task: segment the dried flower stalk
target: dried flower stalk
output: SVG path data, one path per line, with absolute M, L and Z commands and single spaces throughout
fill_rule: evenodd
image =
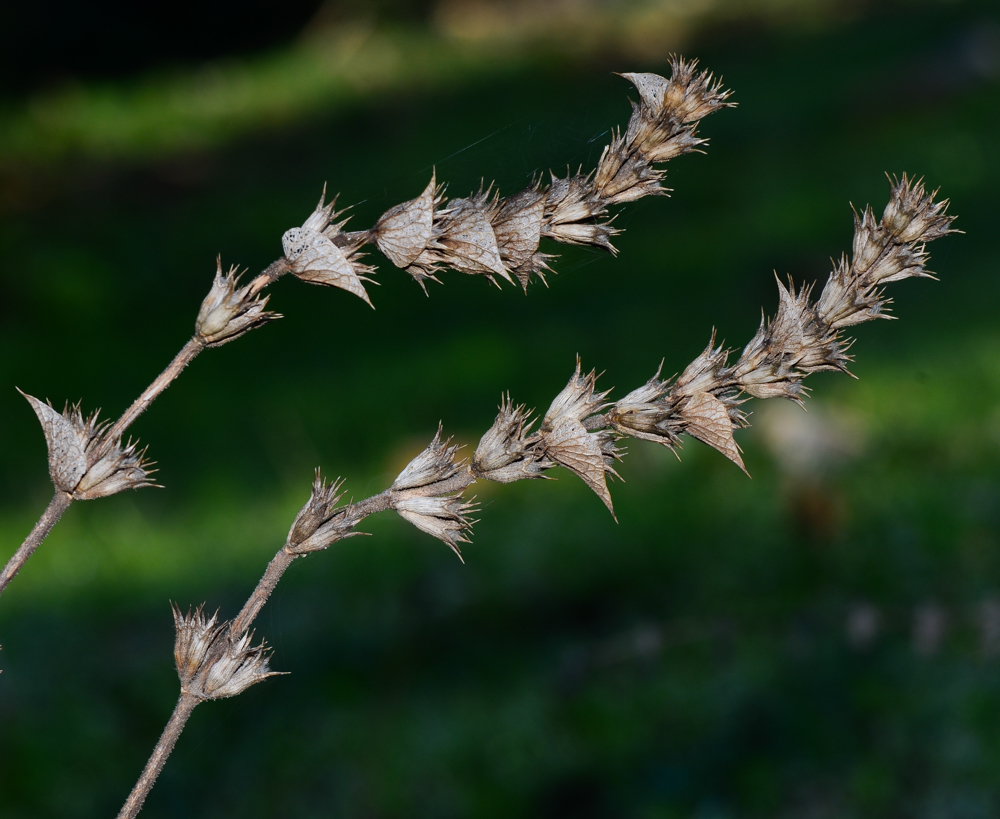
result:
M 340 505 L 342 482 L 326 483 L 317 470 L 310 498 L 297 515 L 286 539 L 238 616 L 229 624 L 205 617 L 201 608 L 184 616 L 174 607 L 177 635 L 175 655 L 182 690 L 176 711 L 120 817 L 133 817 L 138 810 L 196 702 L 234 694 L 271 675 L 264 646 L 250 647 L 249 627 L 294 559 L 356 534 L 355 527 L 367 516 L 391 509 L 418 528 L 447 544 L 461 558 L 459 543 L 468 541 L 475 503 L 464 500 L 464 492 L 478 479 L 503 483 L 538 478 L 558 464 L 578 474 L 614 514 L 607 481 L 624 452 L 615 445 L 625 436 L 655 442 L 676 450 L 685 432 L 717 449 L 745 471 L 732 431 L 748 425 L 741 406 L 749 398 L 785 397 L 801 404 L 806 392 L 801 382 L 811 372 L 846 369 L 851 340 L 842 335 L 842 328 L 885 316 L 884 282 L 928 276 L 926 243 L 953 232 L 946 199 L 937 203 L 921 184 L 905 177 L 892 183 L 890 201 L 878 223 L 869 207 L 856 217 L 853 257 L 839 260 L 816 302 L 810 301 L 811 288 L 779 287 L 779 308 L 773 320 L 763 322 L 734 365 L 727 366 L 729 351 L 715 344 L 714 332 L 707 348 L 674 380 L 660 378 L 662 365 L 650 380 L 615 402 L 606 401 L 610 391 L 596 391 L 597 372 L 582 373 L 580 361 L 565 388 L 556 395 L 534 432 L 531 412 L 503 397 L 496 420 L 480 440 L 470 461 L 458 457 L 459 447 L 441 438 L 441 425 L 429 445 L 406 465 L 387 490 L 357 503 Z
M 661 183 L 666 171 L 655 166 L 707 143 L 695 135 L 699 121 L 715 110 L 732 105 L 729 92 L 707 72 L 695 72 L 697 62 L 674 57 L 670 79 L 653 74 L 622 74 L 640 92 L 624 136 L 618 131 L 603 152 L 595 172 L 554 175 L 546 186 L 538 180 L 521 193 L 503 199 L 489 186 L 468 197 L 447 201 L 433 174 L 421 196 L 387 210 L 369 231 L 346 232 L 335 199 L 327 204 L 325 186 L 317 206 L 301 226 L 289 229 L 282 237 L 283 255 L 242 288 L 236 267 L 223 274 L 219 259 L 215 278 L 195 321 L 195 333 L 165 370 L 113 424 L 100 426 L 93 415 L 88 419 L 87 460 L 79 456 L 68 425 L 75 425 L 79 407 L 59 421 L 36 399 L 26 396 L 40 418 L 49 448 L 49 464 L 57 496 L 0 575 L 0 594 L 74 500 L 89 499 L 149 485 L 142 456 L 131 442 L 122 447 L 121 438 L 134 421 L 204 348 L 221 346 L 281 316 L 265 309 L 268 300 L 258 295 L 271 283 L 288 272 L 303 281 L 344 289 L 372 305 L 363 282 L 371 282 L 376 268 L 361 261 L 363 246 L 373 242 L 392 264 L 407 271 L 422 288 L 446 267 L 496 282 L 516 278 L 525 291 L 533 275 L 542 280 L 553 256 L 538 250 L 542 236 L 564 243 L 590 245 L 617 253 L 610 239 L 620 232 L 609 224 L 608 208 L 651 195 L 667 194 Z M 454 549 L 463 538 L 461 521 L 468 507 L 457 498 L 434 501 L 406 501 L 400 511 L 417 525 L 435 532 L 447 532 Z M 589 443 L 568 420 L 552 442 L 552 458 L 583 464 L 577 446 Z M 617 457 L 611 448 L 603 457 Z M 588 480 L 597 481 L 592 469 Z

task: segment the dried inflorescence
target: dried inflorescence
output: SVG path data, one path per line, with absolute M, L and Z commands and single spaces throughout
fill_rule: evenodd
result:
M 172 605 L 176 631 L 174 656 L 182 692 L 193 696 L 200 700 L 211 700 L 234 696 L 256 683 L 282 672 L 271 672 L 268 666 L 270 651 L 263 643 L 252 647 L 252 633 L 230 635 L 229 622 L 218 623 L 218 612 L 206 618 L 202 605 L 184 614 L 176 605 Z
M 339 479 L 327 484 L 317 468 L 309 500 L 298 513 L 289 531 L 284 549 L 290 554 L 299 555 L 326 549 L 335 542 L 359 534 L 352 529 L 359 522 L 351 516 L 351 506 L 337 506 L 344 494 L 341 490 L 344 482 Z
M 922 183 L 903 178 L 892 181 L 890 200 L 878 222 L 869 206 L 856 216 L 852 259 L 840 258 L 816 301 L 811 300 L 812 287 L 795 288 L 791 281 L 787 288 L 779 281 L 779 307 L 771 322 L 764 321 L 733 366 L 727 366 L 730 351 L 711 343 L 671 386 L 655 377 L 648 384 L 611 406 L 606 419 L 619 435 L 657 440 L 672 448 L 683 431 L 715 447 L 743 468 L 732 430 L 746 425 L 746 418 L 739 406 L 750 397 L 764 398 L 783 397 L 801 403 L 807 392 L 801 381 L 811 373 L 828 370 L 847 371 L 852 340 L 842 334 L 843 328 L 886 316 L 887 299 L 881 286 L 888 282 L 932 275 L 924 268 L 928 259 L 925 244 L 953 232 L 946 200 L 935 202 L 936 192 L 928 194 Z
M 446 267 L 493 281 L 517 279 L 525 290 L 533 275 L 543 280 L 552 256 L 538 250 L 543 236 L 558 242 L 594 246 L 616 253 L 610 239 L 619 232 L 607 220 L 608 208 L 667 191 L 661 183 L 666 171 L 655 166 L 706 144 L 696 133 L 699 121 L 710 113 L 732 104 L 727 101 L 730 94 L 707 72 L 695 72 L 697 63 L 674 58 L 670 79 L 653 74 L 623 74 L 641 95 L 624 134 L 619 131 L 604 150 L 595 171 L 553 175 L 547 186 L 536 179 L 527 189 L 503 199 L 488 185 L 467 197 L 447 201 L 434 173 L 422 194 L 385 212 L 370 231 L 344 234 L 333 205 L 321 203 L 302 227 L 289 230 L 283 238 L 284 256 L 293 274 L 305 280 L 340 287 L 371 303 L 363 286 L 375 269 L 358 261 L 359 248 L 372 241 L 393 265 L 406 271 L 426 290 L 426 281 L 438 281 L 438 273 Z
M 259 297 L 250 285 L 239 287 L 240 274 L 236 267 L 232 267 L 223 275 L 220 257 L 217 261 L 217 269 L 211 289 L 201 305 L 195 324 L 195 336 L 207 347 L 221 346 L 268 322 L 281 318 L 280 314 L 264 310 L 269 297 Z
M 32 407 L 42 426 L 48 447 L 50 476 L 57 491 L 64 493 L 75 500 L 86 500 L 109 496 L 125 490 L 154 485 L 151 479 L 151 462 L 145 459 L 145 449 L 139 451 L 137 443 L 130 441 L 123 445 L 120 438 L 108 439 L 109 422 L 98 422 L 97 411 L 84 418 L 78 405 L 67 406 L 61 414 L 49 404 L 22 392 Z
M 478 508 L 472 500 L 466 501 L 463 496 L 464 489 L 475 480 L 466 462 L 456 458 L 459 447 L 450 445 L 451 439 L 441 440 L 441 425 L 431 443 L 402 470 L 388 491 L 388 504 L 413 525 L 444 542 L 461 558 L 459 542 L 468 542 L 467 533 L 475 521 L 468 516 Z

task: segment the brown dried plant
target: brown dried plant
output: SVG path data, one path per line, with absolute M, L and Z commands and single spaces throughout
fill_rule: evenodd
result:
M 842 255 L 815 301 L 811 288 L 778 283 L 779 305 L 730 365 L 732 350 L 716 344 L 714 331 L 706 349 L 675 378 L 661 378 L 662 364 L 648 381 L 614 402 L 598 388 L 596 371 L 584 372 L 579 358 L 568 382 L 540 417 L 503 394 L 497 417 L 468 459 L 438 429 L 428 446 L 405 467 L 387 489 L 366 499 L 344 503 L 343 481 L 326 482 L 317 469 L 310 495 L 244 607 L 231 621 L 174 606 L 176 663 L 181 692 L 172 716 L 119 817 L 136 816 L 197 703 L 231 696 L 272 675 L 266 644 L 253 645 L 252 624 L 288 567 L 298 558 L 358 534 L 357 526 L 370 515 L 390 510 L 447 545 L 461 558 L 460 544 L 468 541 L 476 505 L 466 493 L 477 480 L 505 483 L 541 478 L 558 465 L 576 473 L 614 514 L 608 483 L 625 452 L 619 442 L 630 437 L 678 449 L 685 433 L 713 447 L 746 472 L 733 432 L 749 423 L 741 406 L 751 398 L 787 398 L 801 404 L 806 396 L 805 376 L 823 370 L 849 371 L 851 340 L 844 329 L 888 314 L 884 285 L 904 278 L 928 277 L 926 243 L 953 232 L 946 202 L 905 176 L 891 182 L 890 200 L 879 220 L 870 207 L 856 214 L 852 256 Z M 703 116 L 729 104 L 728 94 L 707 72 L 695 73 L 695 63 L 674 59 L 670 79 L 651 74 L 623 74 L 640 92 L 626 131 L 614 134 L 594 171 L 537 181 L 516 195 L 502 199 L 489 184 L 467 198 L 446 200 L 434 175 L 419 197 L 388 210 L 369 231 L 343 232 L 346 220 L 324 196 L 305 222 L 282 236 L 283 256 L 245 286 L 234 269 L 223 275 L 221 263 L 196 321 L 196 333 L 171 364 L 115 424 L 103 425 L 72 407 L 59 414 L 50 405 L 26 395 L 45 430 L 56 497 L 3 574 L 1 591 L 73 500 L 95 498 L 150 484 L 149 465 L 133 443 L 120 442 L 127 427 L 203 348 L 222 345 L 275 318 L 259 293 L 287 272 L 305 281 L 346 289 L 371 304 L 364 286 L 376 270 L 361 260 L 361 248 L 370 242 L 425 289 L 444 268 L 527 286 L 533 277 L 543 279 L 553 256 L 539 251 L 541 237 L 614 250 L 608 208 L 665 191 L 660 163 L 705 144 L 695 131 Z

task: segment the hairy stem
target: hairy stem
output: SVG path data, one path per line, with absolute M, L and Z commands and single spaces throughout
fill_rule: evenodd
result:
M 299 555 L 290 554 L 283 546 L 272 559 L 254 591 L 230 626 L 230 634 L 237 638 L 246 632 L 253 621 L 270 596 L 285 571 Z
M 200 700 L 189 693 L 182 692 L 170 718 L 140 777 L 118 815 L 118 819 L 132 819 L 139 813 L 146 798 L 152 788 L 194 708 Z
M 48 506 L 18 550 L 7 563 L 0 578 L 0 594 L 4 590 L 23 565 L 27 561 L 58 521 L 62 515 L 72 502 L 72 497 L 66 493 L 57 490 Z
M 113 425 L 106 434 L 105 440 L 109 442 L 119 439 L 125 431 L 138 417 L 180 374 L 184 369 L 204 348 L 204 344 L 199 338 L 195 337 L 188 341 L 165 369 L 143 392 Z

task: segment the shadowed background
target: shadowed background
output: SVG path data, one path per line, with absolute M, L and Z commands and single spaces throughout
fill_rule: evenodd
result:
M 42 431 L 15 386 L 61 406 L 67 399 L 116 417 L 187 340 L 216 260 L 260 270 L 280 254 L 281 232 L 305 219 L 326 180 L 359 229 L 424 188 L 433 168 L 455 198 L 492 179 L 509 195 L 546 168 L 593 168 L 612 127 L 626 123 L 633 89 L 612 71 L 665 70 L 672 49 L 723 75 L 739 106 L 706 119 L 707 152 L 668 163 L 671 195 L 621 208 L 619 257 L 561 246 L 550 286 L 521 291 L 448 272 L 428 297 L 380 256 L 374 311 L 349 294 L 282 279 L 270 303 L 287 318 L 199 358 L 132 428 L 159 463 L 159 489 L 74 505 L 0 601 L 0 803 L 4 817 L 93 817 L 116 812 L 153 747 L 177 695 L 169 600 L 236 613 L 305 501 L 316 465 L 359 498 L 384 489 L 438 425 L 472 448 L 492 421 L 501 392 L 543 410 L 569 378 L 577 352 L 620 397 L 656 371 L 678 372 L 706 345 L 711 329 L 740 348 L 777 301 L 772 271 L 820 281 L 852 240 L 850 204 L 885 206 L 888 173 L 919 174 L 951 200 L 964 232 L 929 247 L 940 280 L 890 284 L 897 321 L 858 327 L 856 381 L 827 373 L 810 378 L 809 411 L 751 401 L 753 427 L 737 434 L 752 481 L 717 453 L 689 439 L 679 461 L 656 445 L 632 442 L 612 491 L 620 524 L 572 473 L 553 481 L 474 487 L 483 506 L 462 566 L 447 548 L 390 514 L 361 526 L 372 533 L 295 563 L 256 623 L 285 676 L 196 710 L 142 816 L 547 817 L 981 817 L 1000 811 L 1000 336 L 996 321 L 996 124 L 1000 119 L 1000 16 L 990 3 L 675 2 L 386 2 L 376 5 L 183 7 L 162 18 L 108 6 L 57 16 L 49 59 L 26 44 L 39 23 L 30 7 L 4 9 L 0 142 L 0 538 L 7 560 L 50 497 Z

